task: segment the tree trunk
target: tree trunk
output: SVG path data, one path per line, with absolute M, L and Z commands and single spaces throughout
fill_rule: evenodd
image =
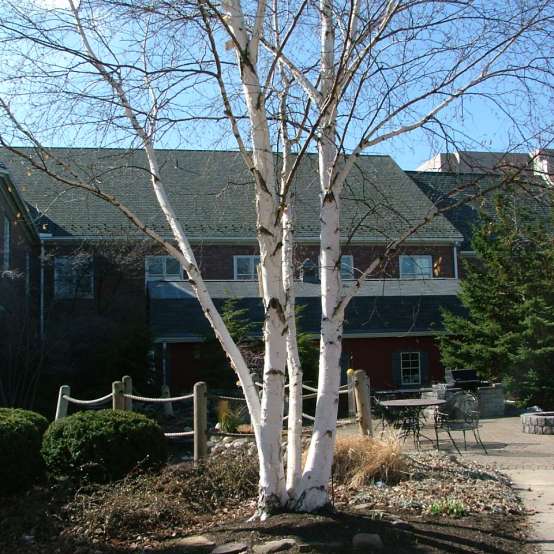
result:
M 290 501 L 294 504 L 298 485 L 301 479 L 302 465 L 302 444 L 301 440 L 303 403 L 302 396 L 302 370 L 298 351 L 295 306 L 294 281 L 293 246 L 293 233 L 291 213 L 292 208 L 288 207 L 283 214 L 283 277 L 286 299 L 286 306 L 285 311 L 288 328 L 287 333 L 287 364 L 289 380 L 288 428 L 287 441 L 287 471 L 286 486 Z
M 261 269 L 261 285 L 265 310 L 264 337 L 265 352 L 264 359 L 264 383 L 261 407 L 259 455 L 260 469 L 258 512 L 262 518 L 283 508 L 287 500 L 281 442 L 283 412 L 287 325 L 284 308 L 285 298 L 282 280 L 282 230 L 278 208 L 279 204 L 276 186 L 274 159 L 272 151 L 265 107 L 265 97 L 260 85 L 257 72 L 257 57 L 258 41 L 265 12 L 265 0 L 259 0 L 256 26 L 250 39 L 247 33 L 242 10 L 239 0 L 227 0 L 224 4 L 227 25 L 233 37 L 236 54 L 241 71 L 241 80 L 251 127 L 253 173 L 256 185 L 257 238 L 260 247 Z
M 322 116 L 321 132 L 318 143 L 319 172 L 321 193 L 320 219 L 321 223 L 320 244 L 321 305 L 322 309 L 318 390 L 314 427 L 296 506 L 299 510 L 311 512 L 327 508 L 329 504 L 328 485 L 331 476 L 336 430 L 336 423 L 339 397 L 341 344 L 343 323 L 342 310 L 338 309 L 341 292 L 340 261 L 340 201 L 341 185 L 334 182 L 337 149 L 335 143 L 336 115 L 336 104 L 333 94 L 335 76 L 334 57 L 335 42 L 332 6 L 330 0 L 320 0 L 321 31 L 321 67 L 320 72 L 322 97 L 328 101 L 326 111 Z

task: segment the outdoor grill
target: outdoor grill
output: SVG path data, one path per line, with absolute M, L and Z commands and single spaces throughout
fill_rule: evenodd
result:
M 490 385 L 489 381 L 482 380 L 474 369 L 454 369 L 445 371 L 446 382 L 449 387 L 459 388 L 465 390 L 477 390 L 478 387 L 484 387 Z

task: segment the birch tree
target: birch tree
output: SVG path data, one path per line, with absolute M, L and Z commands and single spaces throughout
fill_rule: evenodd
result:
M 478 3 L 473 1 L 399 0 L 337 2 L 333 0 L 281 2 L 277 0 L 202 0 L 198 2 L 99 0 L 68 0 L 61 9 L 48 9 L 36 2 L 25 8 L 9 1 L 0 24 L 6 79 L 0 97 L 4 128 L 0 140 L 3 146 L 21 154 L 34 169 L 57 179 L 62 185 L 79 188 L 115 206 L 136 226 L 182 264 L 205 313 L 240 380 L 250 413 L 260 460 L 259 515 L 263 517 L 281 510 L 313 511 L 329 507 L 328 490 L 336 431 L 342 335 L 346 308 L 363 283 L 386 259 L 359 270 L 357 281 L 345 287 L 341 281 L 341 201 L 348 178 L 360 155 L 412 133 L 437 137 L 451 145 L 461 140 L 455 126 L 475 98 L 496 108 L 518 147 L 542 146 L 550 143 L 552 126 L 544 107 L 552 100 L 552 5 L 550 0 Z M 228 129 L 253 178 L 256 203 L 256 231 L 261 257 L 259 279 L 265 313 L 263 394 L 260 401 L 247 365 L 210 298 L 188 238 L 166 194 L 155 146 L 180 144 L 181 138 L 195 133 L 195 126 L 216 136 Z M 321 319 L 319 373 L 315 420 L 304 467 L 301 454 L 302 380 L 294 321 L 294 196 L 304 193 L 295 180 L 308 152 L 316 151 L 318 160 L 320 241 Z M 49 148 L 60 135 L 101 145 L 117 143 L 145 150 L 150 183 L 174 238 L 168 241 L 113 195 L 54 155 Z M 384 258 L 442 210 L 432 209 L 423 220 L 388 241 Z M 287 372 L 289 397 L 287 463 L 286 473 L 281 445 Z M 46 115 L 29 110 L 42 101 L 47 114 L 62 118 L 54 126 Z M 31 145 L 38 156 L 30 156 L 16 144 Z

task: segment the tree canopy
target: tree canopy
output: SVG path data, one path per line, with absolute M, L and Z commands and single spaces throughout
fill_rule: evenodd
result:
M 460 299 L 467 310 L 467 317 L 455 315 L 447 311 L 442 312 L 445 332 L 439 338 L 442 360 L 446 367 L 472 367 L 485 377 L 504 381 L 515 397 L 525 404 L 534 403 L 546 409 L 554 408 L 554 386 L 552 379 L 554 372 L 554 239 L 552 235 L 552 221 L 539 221 L 530 212 L 518 207 L 512 196 L 504 195 L 497 198 L 495 214 L 484 216 L 482 225 L 476 229 L 472 243 L 478 259 L 465 262 L 465 275 L 461 285 Z

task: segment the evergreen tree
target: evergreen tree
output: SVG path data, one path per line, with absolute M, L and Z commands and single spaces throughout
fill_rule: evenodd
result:
M 473 367 L 485 378 L 503 380 L 514 395 L 523 403 L 535 403 L 544 408 L 554 407 L 554 244 L 551 235 L 544 224 L 535 220 L 502 197 L 498 197 L 495 216 L 483 216 L 483 224 L 476 229 L 472 243 L 477 259 L 464 263 L 465 277 L 461 284 L 460 299 L 467 312 L 466 318 L 443 310 L 444 331 L 439 338 L 442 361 L 446 367 L 456 368 Z

